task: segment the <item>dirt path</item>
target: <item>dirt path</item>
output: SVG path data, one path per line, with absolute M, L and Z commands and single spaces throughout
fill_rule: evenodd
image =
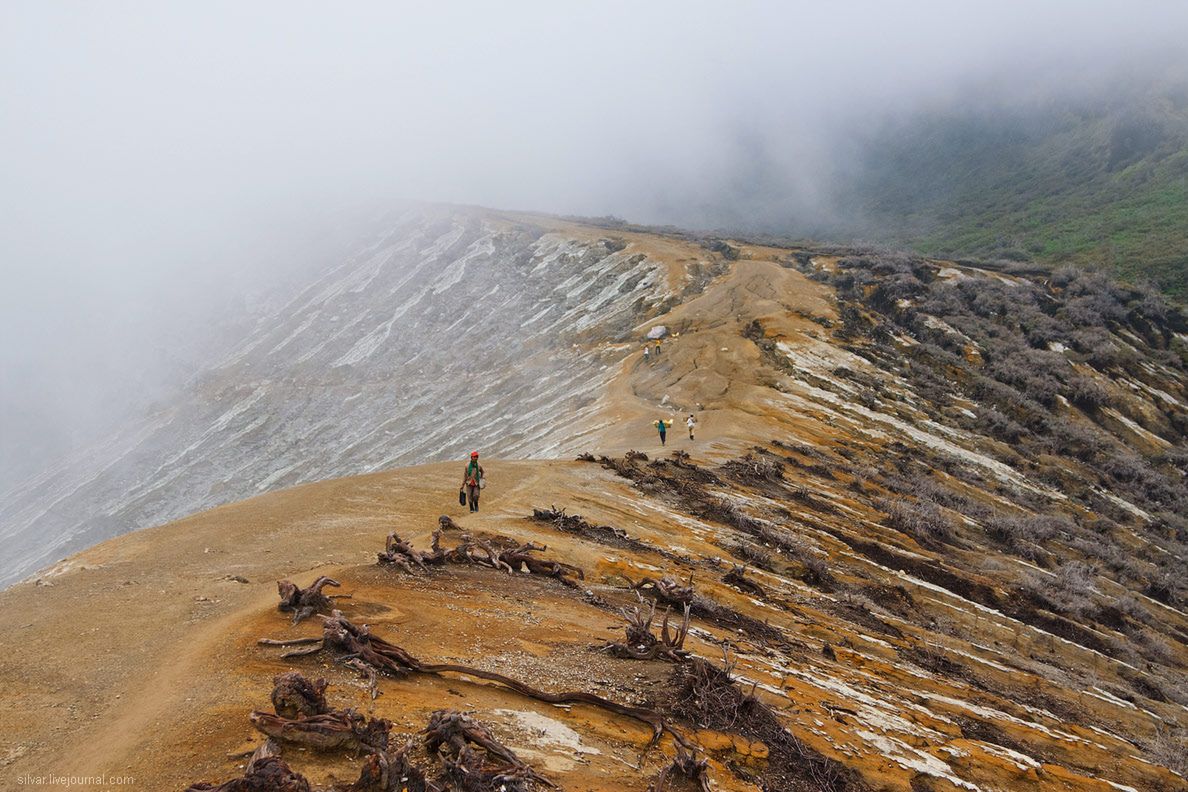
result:
M 596 648 L 623 635 L 616 607 L 636 601 L 624 582 L 648 577 L 692 581 L 707 607 L 694 619 L 688 649 L 719 662 L 728 644 L 735 674 L 813 754 L 840 761 L 874 788 L 902 792 L 999 789 L 1054 790 L 1174 789 L 1178 780 L 1136 755 L 1160 717 L 1184 717 L 1171 704 L 1078 690 L 1065 669 L 1092 668 L 1100 690 L 1121 690 L 1134 669 L 976 603 L 957 590 L 889 566 L 903 561 L 924 576 L 953 561 L 888 528 L 839 452 L 880 451 L 890 429 L 773 367 L 743 331 L 757 318 L 810 375 L 835 365 L 820 320 L 835 316 L 824 287 L 781 265 L 772 250 L 742 246 L 738 266 L 663 319 L 681 336 L 666 343 L 660 360 L 646 365 L 629 355 L 575 447 L 599 455 L 643 449 L 654 459 L 687 450 L 706 478 L 672 465 L 643 468 L 643 476 L 670 475 L 676 483 L 634 483 L 593 462 L 484 460 L 490 483 L 477 516 L 456 503 L 462 462 L 415 467 L 313 484 L 262 496 L 104 542 L 0 594 L 0 631 L 7 639 L 0 680 L 0 789 L 36 787 L 20 779 L 72 774 L 133 777 L 131 785 L 79 784 L 75 788 L 163 790 L 238 776 L 244 752 L 259 743 L 246 714 L 267 704 L 273 675 L 291 669 L 330 679 L 329 701 L 393 720 L 396 732 L 415 733 L 435 708 L 469 709 L 522 757 L 570 790 L 643 790 L 671 753 L 671 745 L 643 755 L 649 733 L 636 722 L 587 707 L 551 707 L 476 680 L 423 678 L 381 681 L 381 697 L 372 702 L 355 674 L 320 657 L 285 661 L 256 639 L 314 635 L 314 620 L 293 628 L 276 609 L 276 581 L 286 577 L 304 586 L 323 573 L 341 580 L 346 616 L 427 660 L 480 666 L 550 690 L 582 690 L 638 706 L 673 694 L 668 663 L 619 660 Z M 375 563 L 390 530 L 424 549 L 442 513 L 464 529 L 548 545 L 545 555 L 579 566 L 587 577 L 578 589 L 528 575 L 454 566 L 414 577 Z M 767 771 L 767 745 L 685 724 L 710 761 L 716 790 L 755 790 L 745 777 Z M 631 541 L 607 542 L 526 519 L 535 508 L 554 505 L 626 534 Z M 315 783 L 354 780 L 357 759 L 296 750 L 285 756 Z M 782 479 L 734 478 L 719 466 L 760 444 L 779 463 Z M 680 418 L 692 410 L 702 421 L 691 444 L 678 422 L 663 454 L 649 425 L 659 411 Z M 741 590 L 723 580 L 745 545 L 767 565 L 747 572 L 763 593 Z M 815 557 L 835 580 L 825 585 L 808 573 Z M 1015 562 L 983 547 L 985 565 Z M 1188 620 L 1173 609 L 1165 619 L 1179 631 Z M 785 536 L 786 553 L 768 540 Z

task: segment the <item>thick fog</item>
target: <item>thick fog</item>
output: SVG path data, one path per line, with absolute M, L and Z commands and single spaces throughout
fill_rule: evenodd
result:
M 0 482 L 31 472 L 186 378 L 243 312 L 243 303 L 272 294 L 296 274 L 337 255 L 374 217 L 403 200 L 446 201 L 716 228 L 762 225 L 795 233 L 829 223 L 831 173 L 843 166 L 855 135 L 893 117 L 949 103 L 1051 96 L 1051 92 L 1087 90 L 1131 67 L 1160 69 L 1188 41 L 1188 5 L 1181 2 L 791 3 L 305 3 L 301 2 L 103 3 L 5 0 L 0 9 L 0 264 L 3 268 L 0 407 Z

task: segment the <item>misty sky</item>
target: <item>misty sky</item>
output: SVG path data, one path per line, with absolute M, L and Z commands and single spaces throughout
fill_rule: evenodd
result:
M 333 254 L 365 220 L 402 199 L 448 201 L 709 227 L 739 226 L 756 219 L 802 227 L 828 211 L 829 180 L 849 132 L 917 108 L 965 100 L 971 84 L 1013 96 L 1070 84 L 1121 64 L 1181 51 L 1188 36 L 1188 2 L 1062 2 L 555 3 L 70 2 L 1 0 L 0 5 L 0 310 L 0 440 L 6 469 L 40 437 L 54 454 L 78 442 L 97 421 L 129 403 L 125 392 L 149 393 L 170 365 L 184 367 L 203 343 L 207 317 L 228 302 Z

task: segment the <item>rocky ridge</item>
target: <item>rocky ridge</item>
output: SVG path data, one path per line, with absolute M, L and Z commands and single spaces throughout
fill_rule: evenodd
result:
M 273 676 L 290 670 L 327 678 L 339 699 L 413 737 L 438 709 L 465 709 L 541 776 L 565 789 L 645 789 L 681 752 L 675 736 L 648 750 L 649 727 L 584 703 L 557 707 L 472 676 L 413 674 L 370 682 L 328 650 L 289 659 L 257 640 L 321 636 L 318 618 L 293 626 L 276 609 L 276 580 L 332 576 L 352 598 L 336 602 L 346 618 L 426 662 L 482 668 L 546 691 L 583 691 L 662 715 L 692 747 L 712 788 L 747 790 L 1172 790 L 1185 788 L 1186 664 L 1184 483 L 1186 394 L 1183 319 L 1154 296 L 1069 272 L 1045 279 L 917 258 L 723 243 L 714 248 L 676 235 L 634 242 L 666 254 L 669 291 L 614 340 L 604 379 L 587 381 L 588 414 L 568 425 L 562 460 L 487 462 L 492 483 L 478 515 L 456 514 L 454 463 L 404 468 L 277 491 L 103 543 L 0 595 L 0 628 L 10 637 L 1 722 L 13 739 L 3 772 L 17 774 L 57 765 L 64 771 L 132 775 L 154 788 L 235 778 L 260 742 L 246 715 L 267 702 Z M 441 512 L 454 517 L 436 541 L 447 550 L 474 538 L 494 548 L 531 543 L 539 556 L 581 569 L 585 579 L 568 582 L 479 562 L 401 567 L 375 562 L 389 532 L 416 552 L 430 552 Z M 689 629 L 676 649 L 622 653 L 624 614 L 652 605 L 673 617 L 689 607 Z M 355 784 L 361 764 L 351 756 L 281 745 L 283 759 L 317 785 Z M 699 420 L 692 442 L 676 426 L 661 449 L 648 424 L 692 412 Z M 672 331 L 658 358 L 642 359 L 637 342 L 658 323 Z M 613 240 L 617 231 L 564 224 L 554 234 Z M 77 634 L 80 618 L 87 627 L 64 653 L 59 636 Z

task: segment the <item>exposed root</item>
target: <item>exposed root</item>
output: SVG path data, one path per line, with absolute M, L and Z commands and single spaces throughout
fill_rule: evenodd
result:
M 809 748 L 782 725 L 773 711 L 756 696 L 754 685 L 748 693 L 740 689 L 731 675 L 732 664 L 728 661 L 721 668 L 701 658 L 693 657 L 673 671 L 670 713 L 699 727 L 739 734 L 767 745 L 770 752 L 768 762 L 758 776 L 752 777 L 742 768 L 732 768 L 736 774 L 770 792 L 867 792 L 870 788 L 863 783 L 857 773 Z
M 470 790 L 503 789 L 509 790 L 526 788 L 534 781 L 550 787 L 555 786 L 519 759 L 513 751 L 497 741 L 488 729 L 464 713 L 448 710 L 438 710 L 433 713 L 425 730 L 427 752 L 442 763 L 445 779 L 454 783 L 455 788 Z M 471 746 L 482 749 L 486 757 L 486 762 Z
M 578 586 L 569 576 L 574 576 L 584 581 L 584 572 L 576 566 L 555 560 L 538 558 L 530 554 L 547 550 L 546 546 L 528 543 L 498 552 L 498 562 L 512 570 L 526 570 L 530 573 L 554 578 L 566 585 L 573 587 Z
M 445 562 L 454 564 L 487 566 L 511 572 L 511 567 L 501 567 L 498 560 L 498 554 L 495 548 L 485 540 L 476 538 L 467 532 L 460 535 L 460 543 L 454 548 L 442 551 L 436 536 L 433 544 L 435 553 L 440 553 Z
M 378 683 L 378 674 L 376 668 L 356 658 L 349 658 L 343 661 L 343 665 L 356 671 L 363 677 L 367 684 L 367 688 L 371 699 L 374 700 L 379 696 Z
M 276 743 L 269 739 L 253 753 L 242 778 L 233 779 L 218 785 L 203 782 L 197 783 L 187 788 L 186 792 L 311 792 L 311 785 L 302 775 L 290 769 L 280 757 Z
M 632 584 L 632 588 L 638 591 L 642 589 L 651 588 L 654 598 L 667 605 L 675 607 L 688 607 L 693 604 L 695 593 L 690 580 L 690 585 L 683 586 L 669 578 L 665 577 L 658 580 L 649 577 L 645 577 L 637 583 Z
M 761 448 L 756 450 L 760 453 L 749 452 L 742 457 L 726 462 L 721 469 L 735 479 L 754 485 L 760 485 L 767 482 L 780 481 L 784 480 L 784 471 L 783 464 L 776 458 L 763 452 Z
M 701 491 L 704 485 L 720 483 L 718 478 L 710 472 L 689 462 L 687 457 L 677 454 L 674 459 L 649 461 L 647 455 L 629 450 L 622 458 L 600 457 L 599 461 L 602 466 L 633 482 L 640 490 L 651 493 L 667 495 L 685 503 L 693 502 L 692 498 L 702 497 Z
M 549 509 L 534 509 L 532 517 L 536 521 L 550 524 L 554 528 L 563 532 L 590 538 L 601 543 L 619 547 L 634 546 L 646 549 L 646 545 L 631 538 L 626 531 L 606 525 L 596 526 L 586 521 L 579 515 L 571 515 L 553 506 Z
M 512 573 L 522 571 L 537 575 L 554 578 L 571 587 L 577 586 L 573 578 L 584 580 L 584 572 L 579 567 L 556 560 L 537 557 L 534 553 L 546 551 L 548 547 L 531 543 L 513 544 L 504 537 L 495 537 L 496 545 L 465 533 L 461 534 L 459 543 L 455 548 L 443 549 L 440 542 L 441 529 L 433 533 L 431 552 L 420 551 L 394 533 L 388 535 L 385 552 L 377 554 L 380 565 L 396 565 L 408 573 L 427 572 L 430 566 L 452 564 L 484 566 Z
M 666 792 L 669 788 L 669 780 L 670 776 L 686 779 L 694 785 L 699 792 L 711 792 L 708 770 L 708 761 L 704 759 L 699 759 L 692 753 L 686 751 L 678 746 L 677 752 L 673 762 L 661 770 L 649 788 L 650 792 Z
M 590 693 L 580 691 L 552 693 L 540 690 L 496 672 L 455 664 L 431 664 L 422 662 L 402 648 L 373 635 L 367 625 L 359 626 L 348 621 L 340 612 L 336 611 L 324 620 L 323 640 L 319 648 L 338 653 L 337 661 L 356 660 L 370 666 L 380 673 L 399 678 L 414 673 L 441 675 L 448 673 L 460 674 L 492 682 L 530 698 L 552 704 L 585 704 L 640 721 L 652 727 L 652 745 L 667 731 L 678 743 L 687 747 L 692 747 L 682 734 L 672 729 L 661 714 L 651 709 L 620 704 Z M 284 645 L 284 643 L 263 638 L 260 643 L 268 645 Z
M 700 727 L 708 727 L 723 731 L 730 731 L 738 728 L 745 719 L 749 708 L 759 703 L 752 693 L 744 694 L 735 686 L 732 675 L 733 663 L 727 658 L 722 669 L 701 658 L 694 658 L 679 669 L 676 676 L 679 691 L 676 697 L 675 712 Z
M 259 731 L 278 740 L 324 751 L 342 749 L 364 752 L 386 749 L 391 722 L 381 718 L 368 719 L 353 709 L 348 708 L 317 715 L 288 718 L 257 710 L 250 713 L 250 720 Z
M 387 750 L 391 722 L 384 719 L 369 719 L 352 709 L 333 710 L 328 707 L 324 694 L 327 684 L 323 678 L 312 683 L 298 672 L 291 672 L 274 677 L 274 688 L 271 696 L 276 714 L 253 710 L 249 717 L 258 730 L 273 738 L 321 750 L 352 749 L 361 752 Z
M 304 590 L 289 580 L 278 581 L 278 592 L 280 597 L 279 610 L 293 613 L 292 623 L 296 624 L 308 617 L 321 612 L 328 612 L 334 608 L 333 600 L 337 598 L 345 598 L 345 595 L 329 596 L 322 593 L 322 589 L 327 586 L 340 587 L 340 582 L 322 575 Z
M 786 640 L 779 628 L 746 615 L 697 593 L 691 584 L 683 585 L 667 577 L 658 580 L 646 576 L 637 583 L 628 582 L 635 591 L 648 593 L 660 603 L 678 610 L 688 607 L 692 614 L 732 630 L 742 630 L 755 639 L 762 641 L 783 644 Z
M 443 792 L 442 787 L 428 780 L 425 772 L 413 764 L 409 756 L 414 743 L 410 740 L 399 749 L 372 753 L 364 759 L 358 780 L 349 786 L 342 788 L 342 792 Z
M 629 535 L 625 530 L 609 525 L 594 525 L 576 514 L 570 514 L 553 506 L 548 509 L 534 509 L 531 519 L 546 524 L 559 531 L 584 538 L 611 547 L 630 549 L 643 553 L 654 553 L 666 559 L 685 564 L 694 563 L 693 560 L 661 547 L 656 546 Z
M 671 634 L 669 630 L 669 608 L 665 609 L 659 638 L 651 633 L 656 607 L 654 600 L 649 602 L 645 613 L 642 597 L 640 604 L 622 609 L 621 613 L 628 622 L 626 629 L 626 641 L 622 643 L 610 643 L 603 648 L 615 656 L 629 659 L 644 660 L 666 659 L 675 662 L 682 662 L 687 655 L 683 648 L 689 627 L 690 613 L 689 604 L 684 606 L 682 623 Z
M 443 710 L 434 712 L 425 731 L 425 749 L 429 759 L 440 766 L 432 778 L 428 770 L 412 761 L 414 742 L 410 740 L 398 748 L 385 746 L 372 749 L 363 760 L 358 779 L 351 784 L 336 784 L 328 788 L 314 787 L 300 774 L 292 770 L 280 757 L 278 743 L 270 737 L 253 755 L 242 777 L 219 784 L 200 783 L 190 786 L 185 792 L 530 792 L 539 786 L 554 787 L 552 783 L 517 757 L 515 753 L 497 741 L 483 725 L 464 714 Z
M 288 672 L 274 677 L 274 687 L 271 698 L 276 714 L 284 717 L 291 718 L 324 714 L 330 711 L 324 695 L 328 684 L 324 677 L 311 682 L 298 672 Z
M 292 646 L 302 646 L 303 648 L 290 650 L 280 654 L 281 659 L 315 654 L 322 650 L 324 641 L 320 638 L 312 637 L 283 640 L 261 639 L 257 642 L 264 645 L 281 646 L 285 647 Z
M 415 574 L 417 570 L 427 573 L 429 564 L 440 564 L 445 562 L 437 546 L 437 539 L 440 532 L 434 532 L 434 552 L 430 553 L 416 550 L 411 544 L 405 541 L 396 533 L 392 532 L 388 535 L 385 545 L 385 551 L 377 554 L 378 562 L 382 565 L 394 565 L 399 567 L 409 574 Z
M 439 530 L 444 531 L 450 530 L 461 531 L 461 527 L 456 524 L 448 515 L 442 515 L 438 518 Z

